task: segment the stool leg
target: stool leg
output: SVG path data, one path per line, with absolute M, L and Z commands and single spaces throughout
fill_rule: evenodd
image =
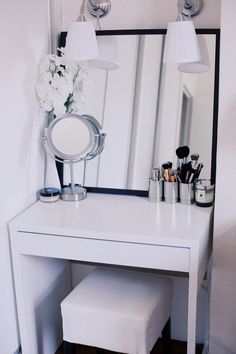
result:
M 74 344 L 66 341 L 63 341 L 64 350 L 64 354 L 74 354 Z
M 170 317 L 166 323 L 165 327 L 164 327 L 162 332 L 162 336 L 164 347 L 164 354 L 171 354 L 171 320 Z

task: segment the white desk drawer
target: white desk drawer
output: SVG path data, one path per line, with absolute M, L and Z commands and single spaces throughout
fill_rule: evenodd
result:
M 67 237 L 50 235 L 19 232 L 18 237 L 19 252 L 22 254 L 75 260 L 99 263 L 148 268 L 186 272 L 189 272 L 189 256 L 190 250 L 187 248 L 145 244 L 112 241 L 73 237 Z

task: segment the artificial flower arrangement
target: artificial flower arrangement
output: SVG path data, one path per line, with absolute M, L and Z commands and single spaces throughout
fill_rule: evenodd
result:
M 36 87 L 36 92 L 41 108 L 47 113 L 48 123 L 57 116 L 69 113 L 77 113 L 80 106 L 84 101 L 84 96 L 86 91 L 87 81 L 86 79 L 88 74 L 86 68 L 74 62 L 66 61 L 63 56 L 59 56 L 55 54 L 50 54 L 43 57 L 39 64 L 38 71 L 38 75 Z

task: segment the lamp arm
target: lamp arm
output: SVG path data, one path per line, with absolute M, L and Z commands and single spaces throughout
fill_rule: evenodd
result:
M 82 22 L 86 22 L 85 13 L 85 8 L 86 0 L 83 0 L 81 5 L 80 10 L 79 17 L 78 15 L 77 21 Z

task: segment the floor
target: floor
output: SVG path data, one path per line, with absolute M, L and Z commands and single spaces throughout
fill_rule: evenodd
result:
M 170 354 L 186 354 L 187 350 L 186 349 L 186 344 L 182 342 L 176 341 L 172 341 L 172 345 L 171 347 L 172 353 Z M 96 354 L 96 352 L 95 348 L 78 345 L 76 348 L 76 353 L 74 354 Z M 158 340 L 151 353 L 152 354 L 162 354 L 165 352 L 163 352 L 161 340 Z M 203 346 L 201 345 L 197 345 L 196 354 L 201 354 L 202 352 Z M 57 354 L 63 354 L 63 350 L 61 346 L 56 353 Z M 113 352 L 109 351 L 105 351 L 106 354 L 116 354 Z

